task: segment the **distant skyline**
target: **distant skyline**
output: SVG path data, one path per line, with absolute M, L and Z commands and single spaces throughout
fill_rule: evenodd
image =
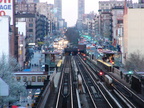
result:
M 62 18 L 65 19 L 66 23 L 67 21 L 68 27 L 73 26 L 77 23 L 76 22 L 78 15 L 78 11 L 77 13 L 78 8 L 77 4 L 78 0 L 62 0 Z M 98 7 L 99 9 L 98 2 L 101 1 L 111 1 L 109 0 L 85 0 L 85 12 L 86 14 L 91 12 L 94 11 L 96 13 L 98 13 Z M 52 4 L 54 4 L 54 0 L 40 0 L 40 2 L 46 2 Z M 133 0 L 133 2 L 138 2 L 138 0 Z M 121 1 L 123 0 L 118 0 Z

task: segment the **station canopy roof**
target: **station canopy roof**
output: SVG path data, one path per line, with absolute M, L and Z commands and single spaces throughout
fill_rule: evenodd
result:
M 108 50 L 103 50 L 102 53 L 107 54 L 116 54 L 118 52 L 114 51 Z

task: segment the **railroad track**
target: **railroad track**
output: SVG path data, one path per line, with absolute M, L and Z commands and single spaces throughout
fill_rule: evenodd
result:
M 72 95 L 71 93 L 72 96 L 70 97 L 73 97 L 73 101 L 72 105 L 73 103 L 73 108 L 80 108 L 78 104 L 80 104 L 80 102 L 78 103 L 79 100 L 77 96 L 77 81 L 76 76 L 77 78 L 76 74 L 77 76 L 77 70 L 78 72 L 76 65 L 75 64 L 74 57 L 72 57 L 72 61 L 71 62 L 72 66 L 72 70 L 71 74 L 72 78 L 71 77 L 72 84 L 71 89 Z M 72 99 L 71 98 L 71 100 L 72 100 Z
M 89 95 L 89 101 L 88 99 L 89 107 L 92 108 L 114 108 L 119 106 L 115 100 L 116 99 L 112 100 L 114 99 L 106 92 L 109 92 L 105 90 L 98 80 L 99 80 L 98 77 L 97 78 L 95 74 L 93 77 L 92 71 L 89 67 L 83 60 L 83 59 L 77 57 L 76 60 L 77 58 L 77 65 L 83 80 L 85 89 L 86 91 Z M 113 101 L 113 104 L 112 104 L 109 102 L 110 100 Z M 106 95 L 107 93 L 107 97 Z M 109 101 L 108 99 L 109 97 Z
M 57 97 L 55 108 L 74 108 L 74 101 L 73 96 L 74 98 L 73 92 L 74 94 L 73 89 L 73 84 L 72 80 L 73 82 L 72 78 L 73 80 L 72 74 L 71 59 L 71 57 L 70 56 L 66 56 L 65 59 L 64 63 L 64 67 L 62 71 L 62 75 L 61 77 L 60 84 Z
M 116 101 L 117 99 L 120 104 L 121 102 L 122 107 L 125 108 L 142 108 L 144 104 L 144 100 L 137 96 L 137 94 L 123 84 L 111 75 L 110 73 L 105 71 L 105 69 L 102 69 L 105 74 L 106 76 L 106 74 L 110 76 L 113 80 L 113 83 L 111 84 L 112 88 L 111 94 L 116 98 Z M 99 70 L 101 70 L 98 66 L 91 61 L 89 60 L 87 60 L 87 64 L 89 65 L 96 75 L 98 75 Z M 103 81 L 104 77 L 102 80 L 104 83 L 104 79 Z
M 83 107 L 86 108 L 104 108 L 102 107 L 109 108 L 142 108 L 144 104 L 144 101 L 140 98 L 133 92 L 128 88 L 122 84 L 116 79 L 112 76 L 110 76 L 113 80 L 112 84 L 107 84 L 104 79 L 104 78 L 99 77 L 99 70 L 101 70 L 98 66 L 91 61 L 89 60 L 85 60 L 81 57 L 75 56 L 77 57 L 66 56 L 65 59 L 63 68 L 59 84 L 59 88 L 57 98 L 54 107 L 57 108 L 83 108 L 82 104 L 81 104 L 77 94 L 79 94 L 78 89 L 77 91 L 76 77 L 76 73 L 73 71 L 78 71 L 82 78 L 84 91 L 85 96 L 88 102 L 87 102 L 89 107 Z M 77 66 L 78 70 L 75 70 L 75 67 L 71 64 L 74 62 L 72 61 L 74 58 L 75 63 Z M 109 73 L 106 73 L 104 70 L 105 74 L 109 75 Z M 111 87 L 109 88 L 108 86 L 109 86 Z M 78 102 L 79 100 L 79 104 Z

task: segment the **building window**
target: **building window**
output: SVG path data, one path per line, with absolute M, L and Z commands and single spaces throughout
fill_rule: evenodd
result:
M 29 76 L 27 81 L 30 82 L 31 80 L 31 78 Z
M 32 82 L 35 82 L 36 81 L 36 77 L 34 76 L 32 76 Z
M 33 27 L 33 24 L 29 24 L 29 27 Z
M 33 32 L 33 29 L 29 29 L 29 32 Z
M 41 82 L 41 76 L 38 76 L 37 78 L 37 82 Z
M 118 22 L 118 24 L 123 23 L 123 20 L 118 20 L 117 24 Z
M 34 35 L 32 34 L 28 35 L 31 37 Z
M 33 18 L 31 18 L 30 17 L 29 22 L 33 22 Z

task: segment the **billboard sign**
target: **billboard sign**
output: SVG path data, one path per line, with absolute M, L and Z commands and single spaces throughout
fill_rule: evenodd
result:
M 2 16 L 6 15 L 10 16 L 11 19 L 10 24 L 13 25 L 13 0 L 0 0 L 0 16 Z

